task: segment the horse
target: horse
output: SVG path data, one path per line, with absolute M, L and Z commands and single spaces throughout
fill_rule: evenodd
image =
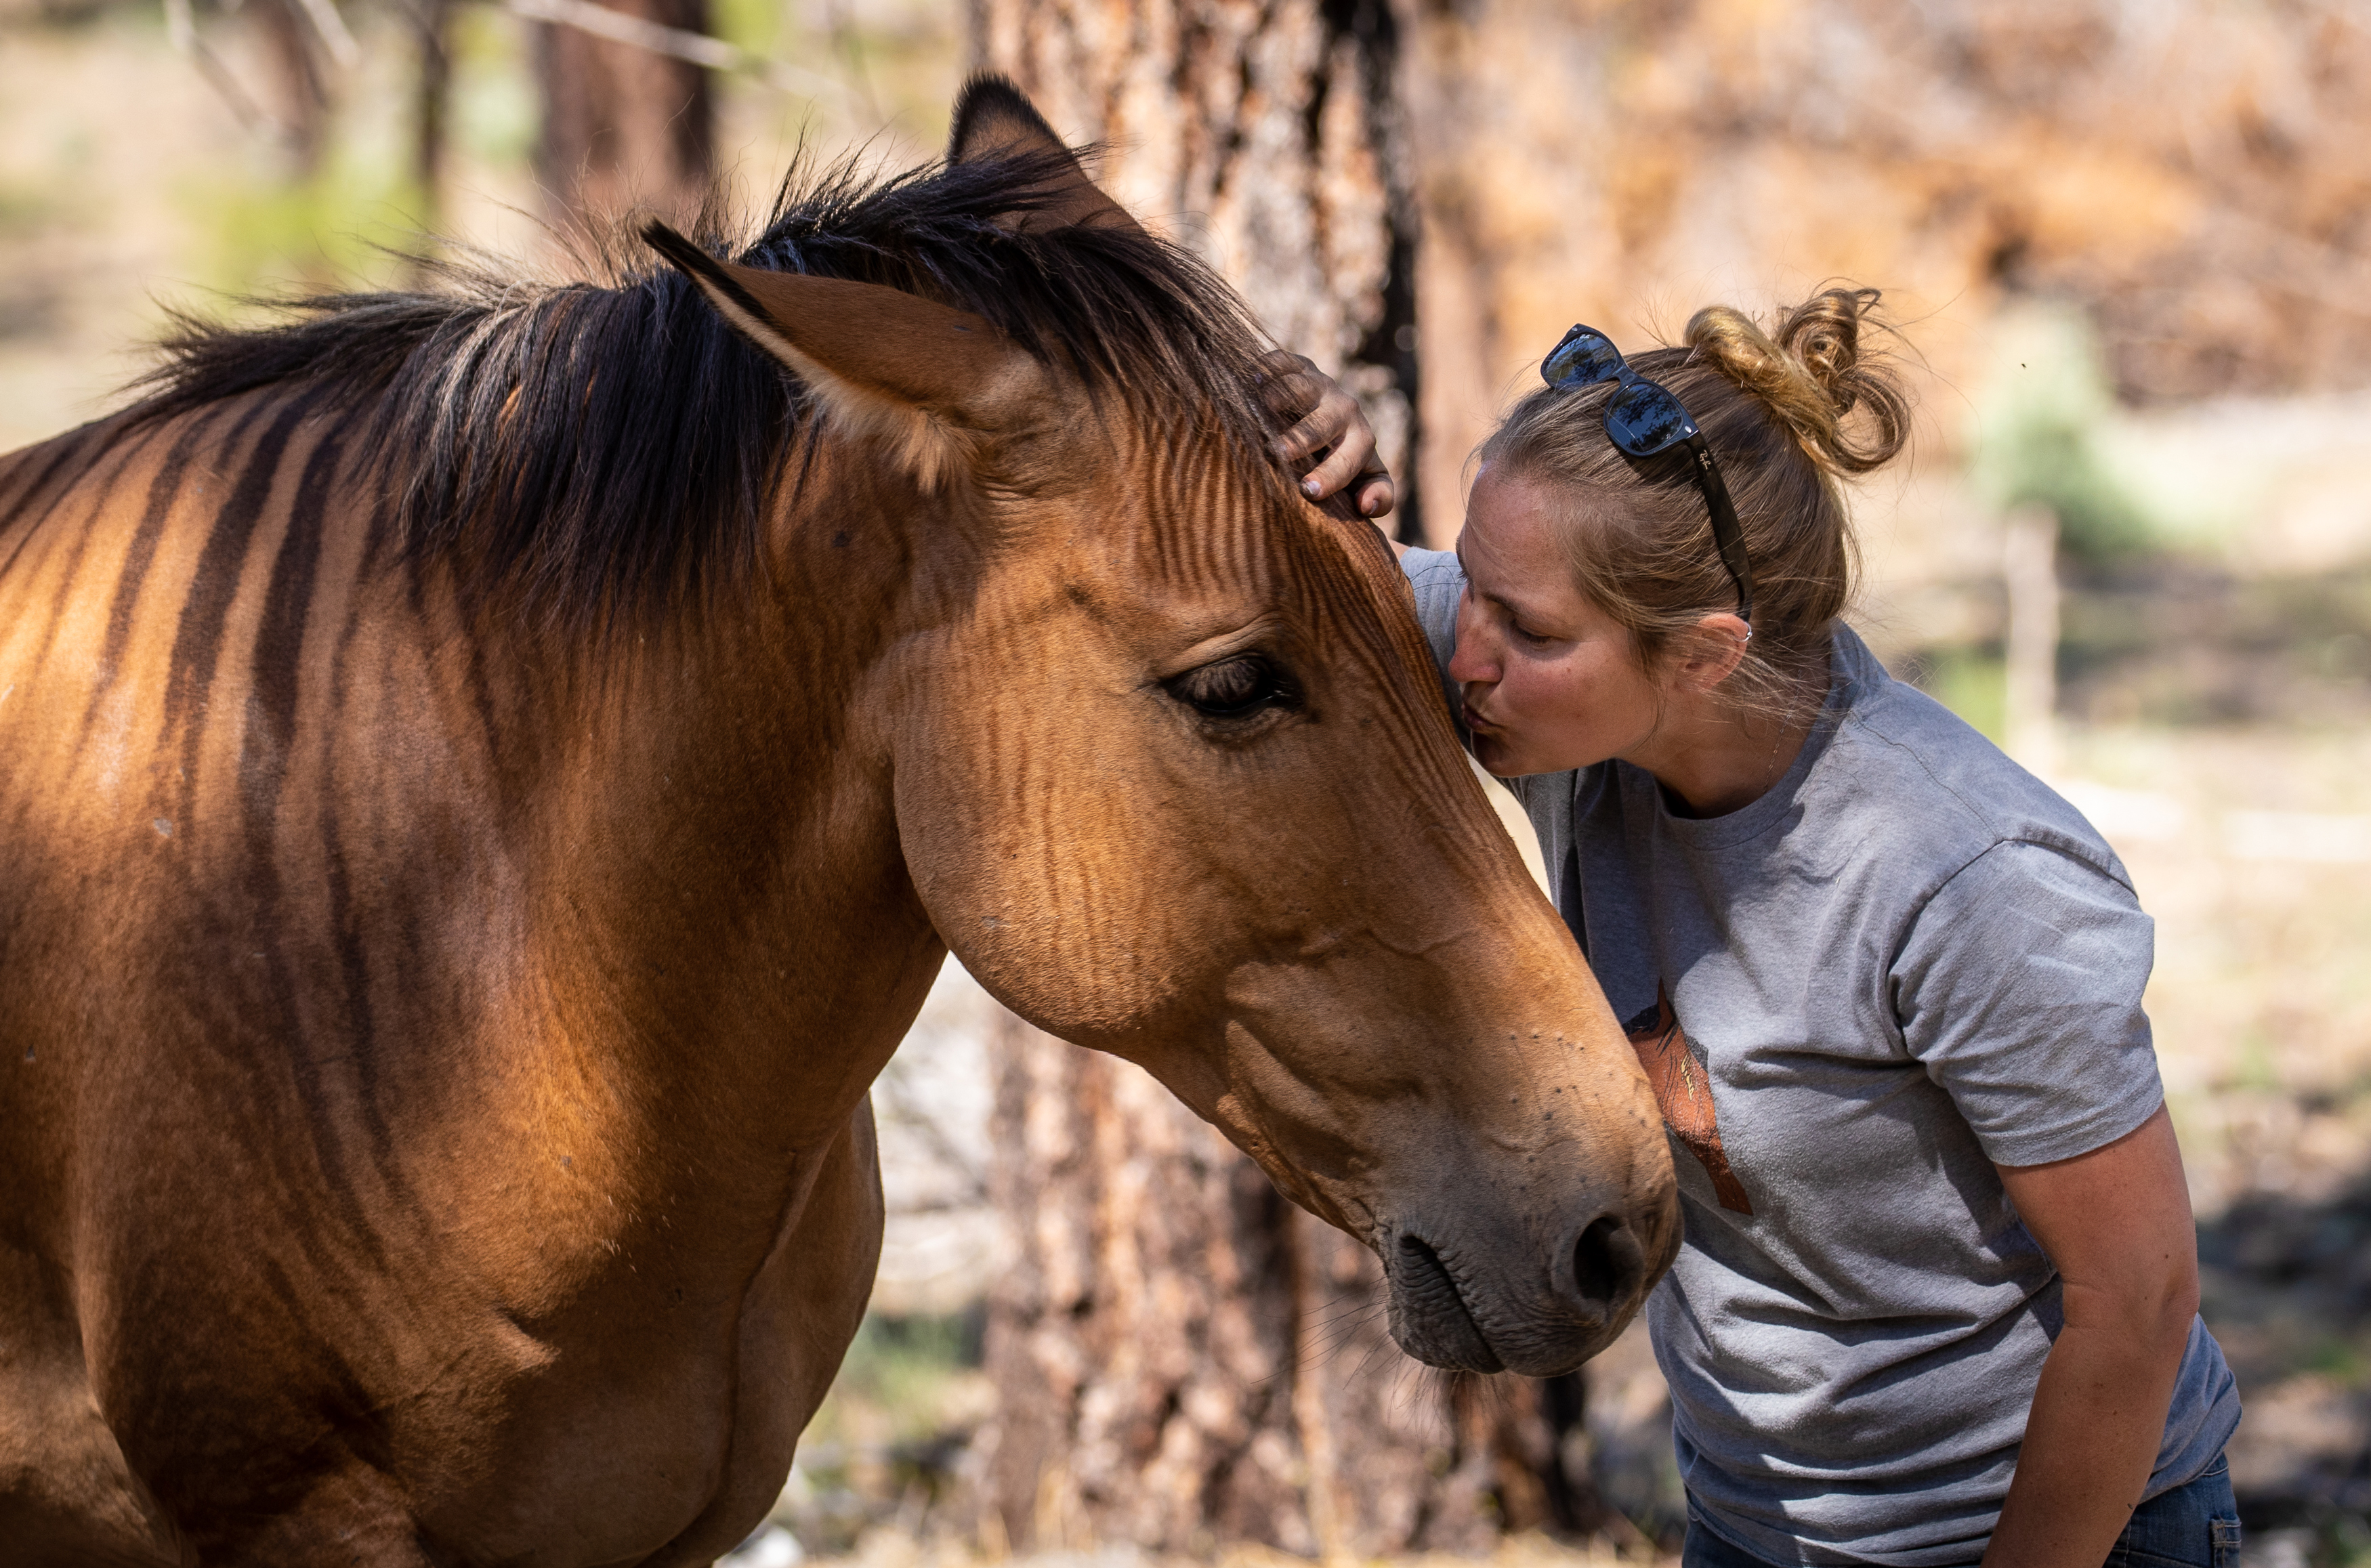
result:
M 1547 1375 L 1577 1365 L 1621 1329 L 1678 1243 L 1667 1140 L 1634 1054 L 1465 767 L 1394 566 L 1371 525 L 1306 503 L 1272 455 L 1258 332 L 1216 277 L 1115 205 L 1014 87 L 984 78 L 966 87 L 945 158 L 897 177 L 795 169 L 754 244 L 648 231 L 663 259 L 561 284 L 458 262 L 428 292 L 319 295 L 246 330 L 184 321 L 135 403 L 0 463 L 0 1535 L 12 1564 L 699 1564 L 762 1519 L 863 1312 L 884 1217 L 867 1093 L 949 951 L 1022 1018 L 1146 1066 L 1304 1206 L 1382 1256 L 1398 1343 L 1437 1365 Z

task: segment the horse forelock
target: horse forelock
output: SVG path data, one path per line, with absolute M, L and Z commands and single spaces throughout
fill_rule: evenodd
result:
M 623 224 L 591 236 L 573 278 L 533 279 L 515 264 L 471 254 L 434 264 L 431 292 L 330 294 L 278 303 L 272 324 L 242 329 L 179 317 L 127 430 L 258 390 L 276 389 L 360 416 L 363 455 L 395 502 L 394 531 L 404 558 L 451 562 L 475 595 L 500 594 L 547 621 L 590 629 L 739 584 L 763 556 L 769 520 L 811 467 L 800 448 L 848 433 L 823 421 L 809 388 L 723 321 L 683 274 L 629 244 Z M 1049 153 L 865 177 L 856 161 L 795 162 L 757 232 L 730 233 L 723 200 L 709 202 L 697 239 L 713 252 L 755 265 L 900 288 L 984 317 L 1106 416 L 1157 433 L 1190 422 L 1207 427 L 1232 479 L 1278 498 L 1293 492 L 1264 446 L 1273 424 L 1256 392 L 1263 338 L 1229 286 L 1180 247 L 1128 225 L 1016 229 L 1012 216 L 1039 204 L 1065 156 Z
M 1141 530 L 1130 553 L 1135 576 L 1154 590 L 1189 598 L 1232 598 L 1278 611 L 1299 625 L 1324 658 L 1364 663 L 1382 686 L 1397 687 L 1428 709 L 1439 708 L 1430 654 L 1418 627 L 1406 582 L 1380 530 L 1339 495 L 1322 506 L 1310 505 L 1271 466 L 1246 459 L 1217 421 L 1166 431 L 1137 429 L 1122 450 L 1116 484 L 1131 503 L 1111 507 L 1105 526 Z

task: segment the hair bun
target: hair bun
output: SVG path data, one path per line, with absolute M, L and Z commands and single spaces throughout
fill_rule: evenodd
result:
M 1888 363 L 1865 352 L 1860 340 L 1864 325 L 1882 328 L 1873 317 L 1880 294 L 1878 290 L 1833 285 L 1785 313 L 1771 332 L 1734 307 L 1716 305 L 1698 311 L 1687 324 L 1684 342 L 1760 401 L 1792 431 L 1813 459 L 1834 472 L 1858 475 L 1894 457 L 1907 441 L 1910 402 Z M 1858 409 L 1871 427 L 1865 441 L 1846 434 L 1843 421 Z

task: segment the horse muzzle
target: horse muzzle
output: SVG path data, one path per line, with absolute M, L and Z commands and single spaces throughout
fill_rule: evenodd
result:
M 1508 1370 L 1538 1378 L 1570 1371 L 1604 1348 L 1631 1319 L 1675 1253 L 1679 1229 L 1675 1201 L 1635 1220 L 1617 1210 L 1599 1213 L 1573 1228 L 1544 1258 L 1513 1265 L 1490 1255 L 1496 1249 L 1456 1246 L 1454 1227 L 1442 1229 L 1439 1246 L 1418 1227 L 1396 1229 L 1381 1247 L 1389 1287 L 1389 1324 L 1394 1339 L 1409 1355 L 1437 1366 L 1490 1374 Z

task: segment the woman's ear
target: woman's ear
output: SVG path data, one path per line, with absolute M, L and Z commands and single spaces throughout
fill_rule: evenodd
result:
M 1752 633 L 1747 623 L 1733 612 L 1723 611 L 1704 616 L 1690 628 L 1675 650 L 1674 674 L 1680 684 L 1695 692 L 1709 692 L 1734 673 L 1745 657 Z

